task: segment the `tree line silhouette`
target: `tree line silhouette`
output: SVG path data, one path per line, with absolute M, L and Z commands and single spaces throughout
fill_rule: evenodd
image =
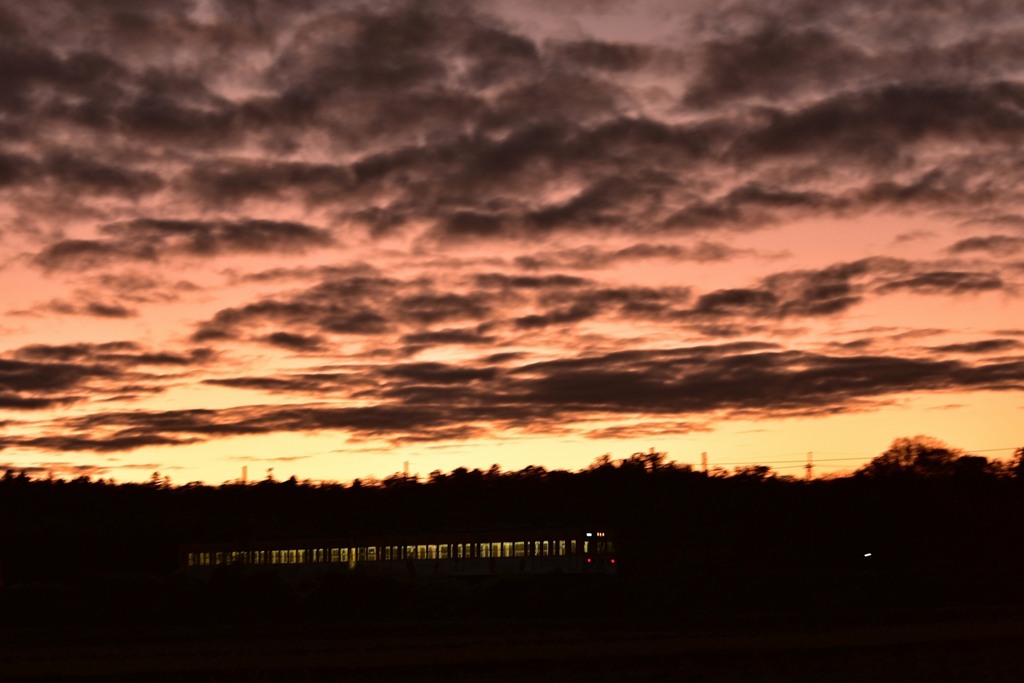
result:
M 825 611 L 899 607 L 944 607 L 1024 604 L 1024 447 L 1007 463 L 972 455 L 927 437 L 898 438 L 891 447 L 852 474 L 807 480 L 781 476 L 763 465 L 703 473 L 652 450 L 616 460 L 604 455 L 578 473 L 531 466 L 517 471 L 466 469 L 431 473 L 424 481 L 398 473 L 378 482 L 320 483 L 268 479 L 251 483 L 173 485 L 157 474 L 148 483 L 120 483 L 88 479 L 33 478 L 10 470 L 0 478 L 0 608 L 22 620 L 184 618 L 200 614 L 222 618 L 403 618 L 422 614 L 587 615 L 654 615 L 660 618 L 756 611 Z M 430 581 L 355 575 L 339 570 L 313 581 L 300 581 L 279 572 L 223 567 L 203 581 L 177 568 L 178 548 L 182 543 L 339 537 L 390 532 L 561 527 L 597 524 L 614 531 L 619 551 L 619 577 L 501 577 L 473 582 L 442 578 Z

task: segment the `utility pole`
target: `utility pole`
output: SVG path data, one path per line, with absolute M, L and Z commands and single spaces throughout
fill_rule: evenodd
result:
M 813 479 L 813 452 L 808 451 L 807 456 L 807 463 L 805 466 L 806 476 L 806 480 L 809 481 Z
M 247 485 L 247 466 L 243 464 L 242 469 L 242 475 L 241 480 L 243 485 Z
M 708 468 L 708 457 L 707 452 L 702 452 L 701 456 L 701 460 L 702 470 L 704 474 L 707 474 Z

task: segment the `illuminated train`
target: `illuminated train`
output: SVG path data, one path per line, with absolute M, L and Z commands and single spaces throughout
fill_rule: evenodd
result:
M 289 568 L 304 573 L 338 569 L 369 573 L 403 573 L 412 576 L 440 575 L 465 576 L 560 573 L 579 574 L 615 574 L 617 569 L 613 540 L 605 530 L 568 530 L 417 533 L 284 542 L 278 541 L 191 544 L 180 547 L 180 568 L 196 573 L 204 573 L 220 566 L 237 565 L 256 568 Z

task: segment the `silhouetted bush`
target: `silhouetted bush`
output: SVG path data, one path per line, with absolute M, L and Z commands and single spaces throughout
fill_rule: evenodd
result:
M 432 474 L 426 483 L 397 475 L 372 486 L 315 485 L 296 481 L 173 487 L 160 483 L 118 485 L 88 481 L 32 480 L 12 473 L 0 478 L 0 564 L 6 588 L 0 590 L 0 609 L 17 623 L 170 621 L 432 619 L 466 616 L 515 618 L 608 617 L 645 614 L 670 619 L 692 614 L 935 605 L 1021 604 L 1024 600 L 1024 514 L 1020 454 L 1006 467 L 918 436 L 900 440 L 853 476 L 806 482 L 777 476 L 765 467 L 742 468 L 731 476 L 710 476 L 665 461 L 660 453 L 637 454 L 617 462 L 605 457 L 577 474 L 532 467 L 516 472 L 465 470 Z M 615 531 L 620 571 L 619 577 L 539 576 L 467 580 L 361 575 L 339 570 L 316 577 L 220 566 L 204 581 L 176 569 L 179 543 L 315 538 L 392 532 L 560 527 L 600 524 Z

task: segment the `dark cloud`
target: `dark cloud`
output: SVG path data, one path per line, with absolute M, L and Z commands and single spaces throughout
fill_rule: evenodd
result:
M 836 196 L 797 165 L 801 156 L 868 160 L 877 175 L 868 186 L 896 190 L 906 183 L 877 162 L 902 158 L 923 176 L 933 168 L 906 155 L 925 142 L 974 143 L 986 148 L 1020 139 L 1019 92 L 1015 77 L 1022 51 L 1013 27 L 976 20 L 980 8 L 964 9 L 975 21 L 958 33 L 914 23 L 914 40 L 882 39 L 905 18 L 899 13 L 843 9 L 810 11 L 787 4 L 754 10 L 743 4 L 704 14 L 684 48 L 697 58 L 686 61 L 667 49 L 582 36 L 572 40 L 541 40 L 476 6 L 400 3 L 377 7 L 310 2 L 299 5 L 213 3 L 200 20 L 185 9 L 66 5 L 57 13 L 10 6 L 8 24 L 20 39 L 6 44 L 0 58 L 11 125 L 78 135 L 82 144 L 57 146 L 40 133 L 30 136 L 29 151 L 7 151 L 0 161 L 0 184 L 21 185 L 46 177 L 46 192 L 137 200 L 158 192 L 231 212 L 250 201 L 292 201 L 336 208 L 345 221 L 366 226 L 376 235 L 428 226 L 441 239 L 541 236 L 567 231 L 651 232 L 762 225 L 795 210 L 846 211 L 859 197 Z M 185 253 L 297 250 L 330 244 L 329 236 L 315 228 L 224 224 L 140 218 L 86 245 L 81 237 L 51 245 L 37 258 L 48 267 L 158 258 L 172 240 Z M 648 80 L 655 73 L 685 87 L 685 124 L 656 104 L 673 90 Z M 546 203 L 548 192 L 574 184 L 580 189 L 572 198 Z M 947 202 L 966 203 L 972 197 L 953 195 Z M 1011 190 L 989 188 L 996 200 Z M 60 50 L 47 36 L 62 35 Z
M 102 452 L 121 452 L 149 446 L 184 445 L 196 443 L 199 439 L 189 438 L 185 439 L 160 436 L 139 434 L 139 435 L 114 436 L 106 438 L 98 438 L 83 436 L 56 436 L 15 439 L 5 439 L 0 436 L 0 447 L 15 445 L 22 447 L 54 452 L 79 452 L 83 451 Z
M 319 336 L 308 336 L 284 332 L 276 332 L 262 338 L 262 340 L 272 345 L 295 351 L 311 351 L 322 350 L 324 347 L 324 339 Z
M 594 40 L 574 41 L 552 45 L 555 58 L 565 60 L 573 66 L 616 72 L 637 70 L 647 65 L 656 58 L 657 52 L 649 46 L 634 44 L 611 43 Z
M 497 342 L 499 338 L 486 334 L 481 328 L 473 328 L 469 329 L 444 329 L 433 331 L 408 334 L 401 338 L 402 343 L 413 348 L 422 348 L 435 346 L 467 344 L 469 345 L 490 344 Z
M 129 341 L 118 341 L 98 344 L 88 344 L 82 343 L 57 345 L 35 344 L 19 348 L 12 353 L 15 357 L 21 359 L 53 361 L 60 361 L 64 362 L 82 359 L 93 359 L 99 356 L 139 351 L 140 347 L 136 343 Z
M 1022 347 L 1021 342 L 1011 339 L 991 339 L 972 342 L 943 345 L 944 346 L 933 347 L 936 351 L 948 353 L 967 353 L 978 354 L 1009 351 Z
M 739 98 L 756 97 L 771 101 L 788 99 L 794 95 L 826 88 L 865 68 L 869 59 L 863 50 L 819 29 L 788 31 L 779 26 L 769 26 L 752 35 L 744 35 L 734 39 L 709 41 L 703 48 L 703 65 L 687 92 L 684 103 L 691 106 L 708 107 Z
M 104 265 L 117 258 L 124 256 L 116 245 L 93 240 L 68 239 L 52 244 L 35 256 L 35 263 L 49 270 L 53 270 L 71 267 L 78 269 L 87 269 Z M 154 260 L 154 254 L 150 249 L 128 255 L 128 258 Z
M 69 396 L 52 398 L 30 397 L 14 394 L 0 392 L 0 407 L 13 410 L 39 410 L 52 408 L 76 402 L 81 397 Z
M 595 280 L 559 273 L 528 275 L 493 272 L 477 273 L 445 285 L 430 279 L 403 280 L 375 275 L 333 276 L 314 286 L 284 297 L 262 299 L 240 307 L 223 309 L 196 329 L 194 341 L 234 340 L 244 338 L 244 331 L 271 325 L 282 327 L 275 338 L 258 337 L 264 341 L 299 349 L 313 338 L 319 346 L 331 335 L 399 336 L 408 354 L 436 344 L 512 343 L 514 337 L 503 336 L 558 327 L 570 328 L 588 320 L 619 321 L 643 320 L 687 327 L 701 334 L 733 336 L 755 333 L 764 327 L 760 321 L 840 315 L 874 296 L 899 292 L 957 295 L 975 291 L 1009 288 L 999 276 L 968 271 L 935 270 L 932 263 L 874 257 L 813 270 L 781 271 L 749 285 L 698 293 L 687 287 L 603 286 Z M 643 245 L 604 253 L 587 248 L 555 253 L 548 261 L 631 258 L 635 255 L 662 254 L 664 250 Z M 476 327 L 452 326 L 469 322 Z
M 763 278 L 756 287 L 722 289 L 699 296 L 692 309 L 684 313 L 684 317 L 696 319 L 718 317 L 754 318 L 833 315 L 842 313 L 859 304 L 872 294 L 888 294 L 899 292 L 926 294 L 962 295 L 968 293 L 1008 289 L 1007 284 L 996 274 L 962 271 L 946 271 L 930 270 L 931 265 L 890 258 L 875 257 L 852 262 L 836 264 L 820 270 L 805 270 L 782 272 Z
M 79 297 L 81 301 L 74 303 L 62 300 L 53 300 L 26 310 L 12 311 L 12 314 L 37 316 L 68 315 L 88 316 L 112 319 L 130 318 L 137 315 L 136 311 L 119 303 L 112 303 L 88 300 L 88 294 L 80 292 Z
M 400 283 L 389 278 L 356 276 L 329 280 L 287 298 L 261 300 L 241 307 L 221 310 L 210 320 L 202 324 L 193 337 L 196 341 L 233 338 L 238 329 L 246 326 L 270 322 L 280 325 L 289 325 L 295 328 L 311 328 L 323 333 L 353 335 L 380 335 L 390 330 L 394 324 L 385 314 L 399 316 L 400 311 L 387 311 L 388 302 L 395 303 Z M 419 317 L 443 319 L 450 316 L 459 317 L 460 305 L 442 297 L 425 297 L 408 302 L 403 312 L 413 319 Z
M 0 390 L 15 391 L 42 391 L 46 392 L 61 391 L 74 388 L 93 378 L 114 376 L 114 371 L 104 366 L 91 364 L 52 362 L 47 363 L 5 359 L 0 359 Z
M 421 293 L 397 298 L 394 302 L 398 318 L 425 325 L 460 320 L 479 320 L 487 318 L 491 312 L 486 297 L 474 294 L 438 293 Z
M 485 288 L 539 289 L 558 288 L 577 288 L 591 283 L 587 280 L 582 278 L 557 274 L 546 276 L 512 276 L 499 273 L 478 274 L 474 278 L 476 287 Z
M 545 309 L 543 313 L 532 314 L 515 319 L 514 324 L 521 329 L 534 329 L 561 324 L 574 323 L 598 316 L 627 319 L 636 318 L 659 319 L 671 314 L 688 301 L 691 292 L 688 288 L 672 287 L 655 288 L 649 287 L 617 287 L 613 288 L 592 288 L 579 291 L 564 292 L 553 290 L 542 294 L 538 303 Z
M 88 280 L 88 288 L 94 291 L 98 289 L 108 291 L 119 300 L 135 303 L 162 303 L 178 301 L 187 295 L 200 291 L 200 286 L 185 280 L 172 281 L 163 279 L 159 273 L 146 274 L 138 271 L 127 270 L 116 272 L 98 272 Z
M 883 285 L 878 288 L 880 292 L 889 292 L 903 290 L 924 294 L 964 294 L 1005 289 L 1005 283 L 998 275 L 987 273 L 951 271 L 934 271 L 921 274 L 907 279 L 890 282 Z
M 232 222 L 218 222 L 138 219 L 130 222 L 110 224 L 101 229 L 105 239 L 95 240 L 65 240 L 49 246 L 35 257 L 36 263 L 49 270 L 67 269 L 80 270 L 98 267 L 113 262 L 140 260 L 155 261 L 165 255 L 178 254 L 206 257 L 235 253 L 300 253 L 309 248 L 329 246 L 334 241 L 326 231 L 303 224 L 252 219 Z
M 158 191 L 165 185 L 159 175 L 153 172 L 100 163 L 92 159 L 83 158 L 67 152 L 58 151 L 51 154 L 46 163 L 46 172 L 51 179 L 60 184 L 63 189 L 73 191 L 79 190 L 89 192 L 95 195 L 119 195 L 131 199 Z
M 265 299 L 239 308 L 225 309 L 203 324 L 194 336 L 197 340 L 233 337 L 238 328 L 268 322 L 318 330 L 321 334 L 381 335 L 403 325 L 418 328 L 464 320 L 484 320 L 491 315 L 490 298 L 482 293 L 438 292 L 421 280 L 405 282 L 378 276 L 354 276 L 328 279 L 313 287 L 285 299 Z
M 293 375 L 286 377 L 240 377 L 202 380 L 205 384 L 229 387 L 233 388 L 265 391 L 272 393 L 298 393 L 303 394 L 336 392 L 347 382 L 350 389 L 353 385 L 352 376 L 334 373 L 307 373 L 299 375 Z
M 200 366 L 214 360 L 214 351 L 206 348 L 195 348 L 183 353 L 149 351 L 132 342 L 120 341 L 99 344 L 29 345 L 10 352 L 10 358 L 0 358 L 0 404 L 10 409 L 41 410 L 83 401 L 129 400 L 163 391 L 159 378 L 144 373 L 139 368 L 146 366 L 187 368 Z
M 753 318 L 763 317 L 818 316 L 838 314 L 861 302 L 865 292 L 865 280 L 876 274 L 891 271 L 904 272 L 910 265 L 896 260 L 867 259 L 859 261 L 834 265 L 818 271 L 795 271 L 779 273 L 766 277 L 755 288 L 735 288 L 713 291 L 699 297 L 688 315 L 696 318 L 730 316 Z
M 613 416 L 648 415 L 655 421 L 688 421 L 692 415 L 730 414 L 752 417 L 832 413 L 869 408 L 892 393 L 976 389 L 1019 391 L 1024 385 L 1024 361 L 1017 359 L 988 363 L 872 355 L 825 355 L 779 349 L 767 344 L 746 342 L 713 346 L 625 351 L 509 366 L 411 363 L 365 369 L 361 377 L 328 374 L 216 380 L 216 384 L 274 392 L 317 391 L 324 395 L 359 397 L 364 405 L 354 408 L 325 404 L 254 406 L 218 410 L 100 413 L 64 420 L 64 427 L 72 434 L 110 433 L 109 438 L 74 436 L 6 440 L 8 444 L 48 449 L 120 450 L 141 445 L 201 440 L 232 435 L 287 431 L 340 430 L 355 436 L 385 436 L 396 441 L 446 439 L 456 433 L 485 434 L 496 429 L 520 428 L 543 432 L 571 427 L 577 420 Z
M 78 312 L 99 317 L 112 318 L 125 318 L 132 317 L 136 314 L 133 310 L 118 304 L 110 304 L 98 302 L 91 302 Z
M 566 268 L 585 270 L 605 268 L 621 262 L 654 259 L 663 259 L 675 262 L 691 261 L 704 263 L 730 260 L 749 253 L 720 243 L 699 242 L 692 247 L 670 244 L 655 244 L 641 243 L 615 250 L 604 250 L 593 246 L 589 246 L 550 252 L 541 252 L 526 256 L 520 256 L 515 259 L 516 264 L 527 270 Z
M 1014 83 L 1001 82 L 981 85 L 896 85 L 874 90 L 842 93 L 793 112 L 778 110 L 770 112 L 766 124 L 738 138 L 733 149 L 738 158 L 745 162 L 764 161 L 774 157 L 801 154 L 824 154 L 886 163 L 895 160 L 897 151 L 922 142 L 1016 143 L 1024 137 L 1024 115 L 1018 107 L 1024 96 L 1024 87 Z
M 973 252 L 987 252 L 999 256 L 1009 256 L 1017 253 L 1024 249 L 1024 238 L 1002 235 L 992 235 L 983 237 L 973 237 L 958 241 L 949 248 L 950 253 L 959 254 Z

